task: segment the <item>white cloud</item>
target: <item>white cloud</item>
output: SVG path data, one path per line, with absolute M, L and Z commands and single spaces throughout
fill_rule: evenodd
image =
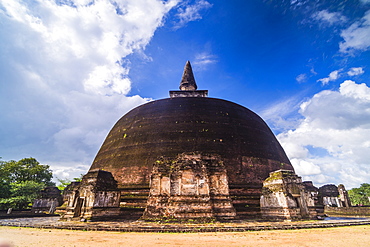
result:
M 360 0 L 360 2 L 365 3 L 363 4 L 370 3 L 370 0 Z
M 323 11 L 318 11 L 313 14 L 312 17 L 315 20 L 321 22 L 327 23 L 328 25 L 332 25 L 346 22 L 347 20 L 347 18 L 340 13 L 338 12 L 330 12 L 326 10 L 321 10 Z
M 306 2 L 309 2 L 309 0 L 290 0 L 290 5 L 294 8 L 292 9 L 296 9 L 296 8 L 304 5 L 308 3 Z
M 313 180 L 315 184 L 333 183 L 337 184 L 342 183 L 349 187 L 356 187 L 365 181 L 370 181 L 370 168 L 369 164 L 370 156 L 370 88 L 365 84 L 356 84 L 354 81 L 348 80 L 341 84 L 338 91 L 325 90 L 315 95 L 309 100 L 301 104 L 300 113 L 303 118 L 295 127 L 278 135 L 278 138 L 292 162 L 298 174 L 303 176 L 304 180 Z
M 291 159 L 291 162 L 295 169 L 295 172 L 301 176 L 312 175 L 316 175 L 321 174 L 321 168 L 317 165 L 314 164 L 314 163 L 303 160 L 297 159 Z
M 350 70 L 346 73 L 350 76 L 355 76 L 360 75 L 364 73 L 364 71 L 362 67 L 352 67 L 354 68 L 350 68 Z
M 322 85 L 326 85 L 327 84 L 331 81 L 335 81 L 336 80 L 340 77 L 340 73 L 342 70 L 341 68 L 340 70 L 336 70 L 331 72 L 328 77 L 317 80 L 317 81 L 322 83 Z
M 212 4 L 204 0 L 198 0 L 193 4 L 184 4 L 184 6 L 179 8 L 178 11 L 177 17 L 179 20 L 177 24 L 176 24 L 174 28 L 176 29 L 180 28 L 184 26 L 189 22 L 197 20 L 202 19 L 202 17 L 200 13 L 201 10 L 211 8 Z
M 310 71 L 313 75 L 317 75 L 317 72 L 313 69 L 315 68 L 311 68 Z
M 215 55 L 205 52 L 201 53 L 199 53 L 195 55 L 195 59 L 193 63 L 194 65 L 195 70 L 204 70 L 206 69 L 208 65 L 213 64 L 218 62 L 217 59 L 217 57 Z
M 345 96 L 348 97 L 360 100 L 369 101 L 370 101 L 370 89 L 365 83 L 359 84 L 355 84 L 355 82 L 351 80 L 347 80 L 343 82 L 340 87 L 340 93 Z
M 0 134 L 2 136 L 0 144 L 1 156 L 5 159 L 18 159 L 31 156 L 36 157 L 40 162 L 49 164 L 56 174 L 67 176 L 78 176 L 87 170 L 107 132 L 118 118 L 133 107 L 149 100 L 137 96 L 126 96 L 132 87 L 129 77 L 129 63 L 124 58 L 135 52 L 141 52 L 150 41 L 156 29 L 163 24 L 163 19 L 170 9 L 177 5 L 180 0 L 115 0 L 107 1 L 103 0 L 87 1 L 83 0 L 57 1 L 42 1 L 0 0 L 0 70 L 1 78 L 0 105 L 4 107 L 0 119 L 1 123 Z
M 295 127 L 299 119 L 294 112 L 298 111 L 300 105 L 302 101 L 300 95 L 296 95 L 291 97 L 277 102 L 273 102 L 273 104 L 264 109 L 257 113 L 266 121 L 269 122 L 273 129 L 279 131 L 284 131 Z
M 111 95 L 115 93 L 122 94 L 126 95 L 130 90 L 131 82 L 127 76 L 129 71 L 128 69 L 124 69 L 120 63 L 117 63 L 112 66 L 104 65 L 99 65 L 94 68 L 89 75 L 87 79 L 84 80 L 84 87 L 86 91 L 103 95 Z
M 356 50 L 363 51 L 368 50 L 370 46 L 370 11 L 369 11 L 365 13 L 364 17 L 360 20 L 354 23 L 349 27 L 341 32 L 341 36 L 344 40 L 344 41 L 340 43 L 340 51 L 344 53 L 350 53 Z
M 300 74 L 296 77 L 296 81 L 299 83 L 302 83 L 307 81 L 307 75 L 305 74 Z

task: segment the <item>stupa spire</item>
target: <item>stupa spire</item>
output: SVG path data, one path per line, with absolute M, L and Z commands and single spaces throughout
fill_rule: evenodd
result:
M 208 90 L 197 90 L 197 85 L 195 81 L 191 65 L 189 61 L 187 61 L 186 66 L 185 64 L 184 70 L 180 84 L 180 91 L 169 91 L 171 99 L 172 98 L 185 97 L 207 97 L 208 95 Z
M 181 91 L 193 91 L 197 90 L 197 85 L 195 81 L 190 61 L 187 61 L 186 66 L 185 64 L 184 71 L 182 77 L 182 79 L 180 83 L 180 87 L 179 87 Z

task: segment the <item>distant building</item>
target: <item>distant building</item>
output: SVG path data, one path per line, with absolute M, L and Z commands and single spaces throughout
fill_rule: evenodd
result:
M 321 202 L 324 206 L 337 207 L 350 207 L 351 205 L 348 193 L 345 188 L 342 184 L 337 187 L 337 186 L 333 184 L 329 184 L 323 186 L 319 188 L 319 194 L 320 204 Z
M 32 205 L 32 207 L 31 211 L 34 213 L 54 213 L 57 207 L 61 205 L 63 201 L 63 196 L 62 198 L 61 192 L 57 187 L 51 186 L 47 186 L 42 191 L 41 189 L 39 198 L 35 199 Z

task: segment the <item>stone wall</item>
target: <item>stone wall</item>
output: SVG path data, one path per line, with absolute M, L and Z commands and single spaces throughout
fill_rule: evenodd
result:
M 48 186 L 43 189 L 40 193 L 40 197 L 34 200 L 31 212 L 34 213 L 45 213 L 45 212 L 53 214 L 58 206 L 62 205 L 63 201 L 63 196 L 62 198 L 61 191 L 56 187 L 52 186 Z
M 366 217 L 370 217 L 370 207 L 327 207 L 326 205 L 324 213 L 331 217 L 337 216 L 341 216 Z
M 208 95 L 208 90 L 199 90 L 195 91 L 170 91 L 169 93 L 171 98 L 180 97 L 207 97 Z
M 58 206 L 60 206 L 60 201 L 57 200 L 59 199 L 53 198 L 46 198 L 42 199 L 35 199 L 33 204 L 32 206 L 32 210 L 30 210 L 34 213 L 45 213 L 45 212 L 53 214 Z

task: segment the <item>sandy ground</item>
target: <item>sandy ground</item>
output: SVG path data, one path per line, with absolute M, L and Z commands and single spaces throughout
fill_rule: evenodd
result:
M 163 233 L 130 233 L 108 232 L 79 231 L 63 230 L 50 230 L 26 228 L 6 227 L 0 227 L 0 238 L 10 242 L 12 247 L 25 247 L 32 246 L 51 247 L 55 246 L 62 247 L 70 247 L 74 246 L 78 247 L 95 246 L 107 247 L 126 246 L 190 246 L 194 247 L 199 246 L 209 246 L 213 247 L 222 246 L 251 246 L 255 247 L 274 246 L 286 246 L 343 247 L 354 247 L 370 246 L 370 225 L 365 226 L 358 226 L 318 229 L 290 230 L 264 231 L 260 231 L 237 233 Z M 0 247 L 5 247 L 5 245 L 0 245 Z

